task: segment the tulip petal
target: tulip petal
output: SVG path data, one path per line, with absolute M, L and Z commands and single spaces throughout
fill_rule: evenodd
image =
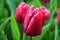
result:
M 32 12 L 34 8 L 33 4 L 29 9 L 27 14 L 26 15 L 24 22 L 24 30 L 25 32 L 27 28 L 30 20 L 32 16 Z
M 35 36 L 41 34 L 42 28 L 42 23 L 41 25 L 42 21 L 41 13 L 38 13 L 34 15 L 31 19 L 26 31 L 26 34 L 33 36 Z

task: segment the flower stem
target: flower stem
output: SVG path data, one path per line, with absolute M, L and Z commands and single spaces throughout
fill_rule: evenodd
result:
M 32 36 L 30 36 L 30 40 L 32 40 Z

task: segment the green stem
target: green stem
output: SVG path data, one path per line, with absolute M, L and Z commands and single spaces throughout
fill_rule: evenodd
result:
M 30 40 L 32 40 L 32 36 L 30 36 Z
M 20 37 L 21 35 L 20 40 L 23 40 L 23 24 L 19 24 L 20 28 L 19 26 L 20 30 Z

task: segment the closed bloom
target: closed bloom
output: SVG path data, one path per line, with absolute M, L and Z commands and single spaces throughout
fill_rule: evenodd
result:
M 60 7 L 58 10 L 58 23 L 60 26 Z
M 51 1 L 49 0 L 40 0 L 45 3 L 49 3 Z
M 16 10 L 16 19 L 18 23 L 22 24 L 24 21 L 25 16 L 29 8 L 29 4 L 28 6 L 25 2 L 23 2 L 19 4 Z
M 48 9 L 42 6 L 39 8 L 34 9 L 34 8 L 33 4 L 29 9 L 25 17 L 24 24 L 24 31 L 27 35 L 34 36 L 41 34 L 42 30 L 42 28 L 44 24 L 45 18 L 48 16 L 45 14 L 48 14 L 49 10 L 46 10 Z M 47 11 L 48 11 L 48 12 L 47 13 Z
M 34 8 L 33 4 L 29 9 L 26 15 L 24 22 L 24 31 L 27 35 L 34 36 L 41 34 L 42 31 L 42 27 L 44 23 L 44 15 L 46 14 L 41 13 L 39 8 L 34 9 Z

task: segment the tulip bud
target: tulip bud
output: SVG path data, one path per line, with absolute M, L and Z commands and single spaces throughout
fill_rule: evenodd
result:
M 58 23 L 60 26 L 60 7 L 58 10 Z
M 23 2 L 19 4 L 16 10 L 16 19 L 18 23 L 22 24 L 24 21 L 25 16 L 29 8 L 29 4 L 28 6 L 25 2 Z
M 42 31 L 42 26 L 44 24 L 44 18 L 38 7 L 37 9 L 34 9 L 34 6 L 31 6 L 29 9 L 27 14 L 26 13 L 25 20 L 24 20 L 24 31 L 27 35 L 34 36 L 41 34 Z M 34 10 L 33 9 L 34 9 Z
M 44 6 L 41 6 L 40 9 L 41 13 L 45 14 L 44 17 L 45 15 L 45 20 L 49 19 L 50 15 L 50 11 Z
M 51 1 L 49 0 L 40 0 L 45 3 L 49 3 Z

